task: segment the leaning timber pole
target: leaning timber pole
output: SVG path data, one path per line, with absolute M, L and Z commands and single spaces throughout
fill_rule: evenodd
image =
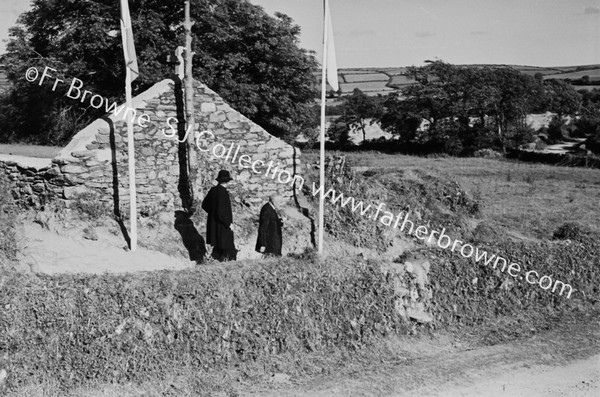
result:
M 185 20 L 184 24 L 185 36 L 185 87 L 186 109 L 186 121 L 187 119 L 186 132 L 190 127 L 191 130 L 187 137 L 188 167 L 188 178 L 191 199 L 190 208 L 185 208 L 191 213 L 195 212 L 197 198 L 195 194 L 194 187 L 197 183 L 197 178 L 198 174 L 197 167 L 197 154 L 194 146 L 195 134 L 194 90 L 193 86 L 192 63 L 193 54 L 192 49 L 192 38 L 191 29 L 194 24 L 191 20 L 190 13 L 190 1 L 188 0 L 185 3 Z
M 325 147 L 326 107 L 326 95 L 327 73 L 328 47 L 328 5 L 327 0 L 324 1 L 323 38 L 323 57 L 322 66 L 321 89 L 321 103 L 320 126 L 320 169 L 319 186 L 320 190 L 319 201 L 318 242 L 317 248 L 319 256 L 323 254 L 324 226 L 324 192 L 325 170 Z

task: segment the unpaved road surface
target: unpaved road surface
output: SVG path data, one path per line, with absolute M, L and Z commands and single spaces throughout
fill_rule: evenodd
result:
M 575 361 L 565 366 L 558 367 L 546 366 L 535 366 L 531 368 L 521 368 L 513 369 L 507 368 L 507 372 L 488 379 L 475 381 L 472 385 L 451 387 L 438 393 L 441 396 L 486 396 L 492 397 L 501 396 L 521 396 L 525 397 L 534 396 L 570 396 L 574 397 L 593 396 L 600 396 L 600 354 L 587 359 Z
M 446 343 L 416 344 L 400 355 L 405 362 L 393 366 L 371 365 L 354 366 L 337 376 L 302 381 L 291 379 L 289 383 L 274 385 L 267 389 L 250 391 L 243 396 L 296 396 L 300 397 L 365 396 L 462 396 L 466 397 L 495 396 L 509 397 L 518 396 L 549 396 L 600 397 L 600 318 L 591 318 L 582 323 L 575 321 L 569 324 L 563 324 L 557 329 L 528 338 L 501 345 L 474 348 L 466 346 L 448 349 Z

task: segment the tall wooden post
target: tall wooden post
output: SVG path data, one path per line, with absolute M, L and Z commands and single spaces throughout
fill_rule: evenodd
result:
M 133 109 L 133 114 L 127 118 L 128 144 L 128 158 L 129 178 L 130 200 L 130 251 L 135 252 L 137 248 L 137 211 L 136 206 L 135 163 L 134 133 L 133 120 L 135 116 L 135 110 L 132 103 L 132 90 L 131 85 L 132 81 L 136 79 L 139 73 L 131 23 L 128 0 L 121 0 L 120 8 L 121 14 L 120 22 L 123 47 L 126 70 L 126 84 L 125 88 L 126 94 L 126 103 L 127 109 Z
M 134 129 L 133 125 L 134 113 L 129 117 L 127 117 L 128 145 L 128 163 L 129 179 L 130 201 L 130 251 L 134 253 L 137 249 L 137 209 L 135 167 L 135 162 Z M 133 109 L 131 82 L 132 78 L 130 69 L 127 66 L 126 71 L 126 103 L 127 109 Z
M 187 138 L 188 164 L 188 171 L 190 192 L 192 200 L 191 208 L 187 209 L 191 212 L 195 211 L 198 198 L 196 196 L 194 187 L 197 185 L 198 168 L 197 154 L 195 146 L 195 132 L 194 93 L 192 69 L 192 59 L 194 54 L 192 51 L 192 40 L 191 29 L 194 24 L 191 20 L 190 13 L 190 1 L 188 0 L 185 3 L 185 19 L 184 23 L 185 35 L 185 77 L 186 121 L 187 119 L 186 131 L 191 128 Z
M 327 14 L 328 8 L 327 0 L 324 1 L 323 43 L 323 52 L 321 88 L 320 143 L 320 175 L 319 180 L 320 186 L 319 205 L 318 238 L 317 243 L 318 254 L 323 255 L 324 224 L 324 192 L 325 170 L 325 146 L 326 104 L 327 65 L 328 55 L 328 25 L 329 19 Z

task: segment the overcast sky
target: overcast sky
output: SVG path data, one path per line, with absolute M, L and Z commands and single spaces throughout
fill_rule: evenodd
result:
M 558 66 L 600 63 L 600 0 L 330 0 L 338 63 L 339 68 L 358 67 L 393 67 L 422 64 L 425 59 L 440 59 L 455 64 L 476 63 L 515 64 L 541 66 Z M 255 4 L 263 6 L 270 14 L 279 11 L 289 15 L 302 28 L 301 43 L 302 47 L 320 52 L 322 37 L 322 0 L 250 0 Z M 29 0 L 0 0 L 0 40 L 8 39 L 8 28 L 14 24 L 19 13 L 29 8 Z M 0 43 L 0 52 L 4 52 L 5 44 Z
M 338 64 L 339 67 L 374 67 L 420 65 L 424 60 L 438 58 L 451 63 L 490 63 L 553 66 L 600 63 L 600 0 L 330 0 Z M 255 4 L 261 5 L 270 13 L 280 11 L 292 17 L 302 28 L 302 47 L 319 51 L 322 40 L 322 0 L 250 0 Z

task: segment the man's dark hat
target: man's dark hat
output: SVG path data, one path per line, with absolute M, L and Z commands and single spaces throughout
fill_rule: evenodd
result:
M 231 177 L 229 171 L 225 170 L 220 170 L 216 179 L 219 182 L 228 182 L 232 180 L 234 179 L 232 178 Z

